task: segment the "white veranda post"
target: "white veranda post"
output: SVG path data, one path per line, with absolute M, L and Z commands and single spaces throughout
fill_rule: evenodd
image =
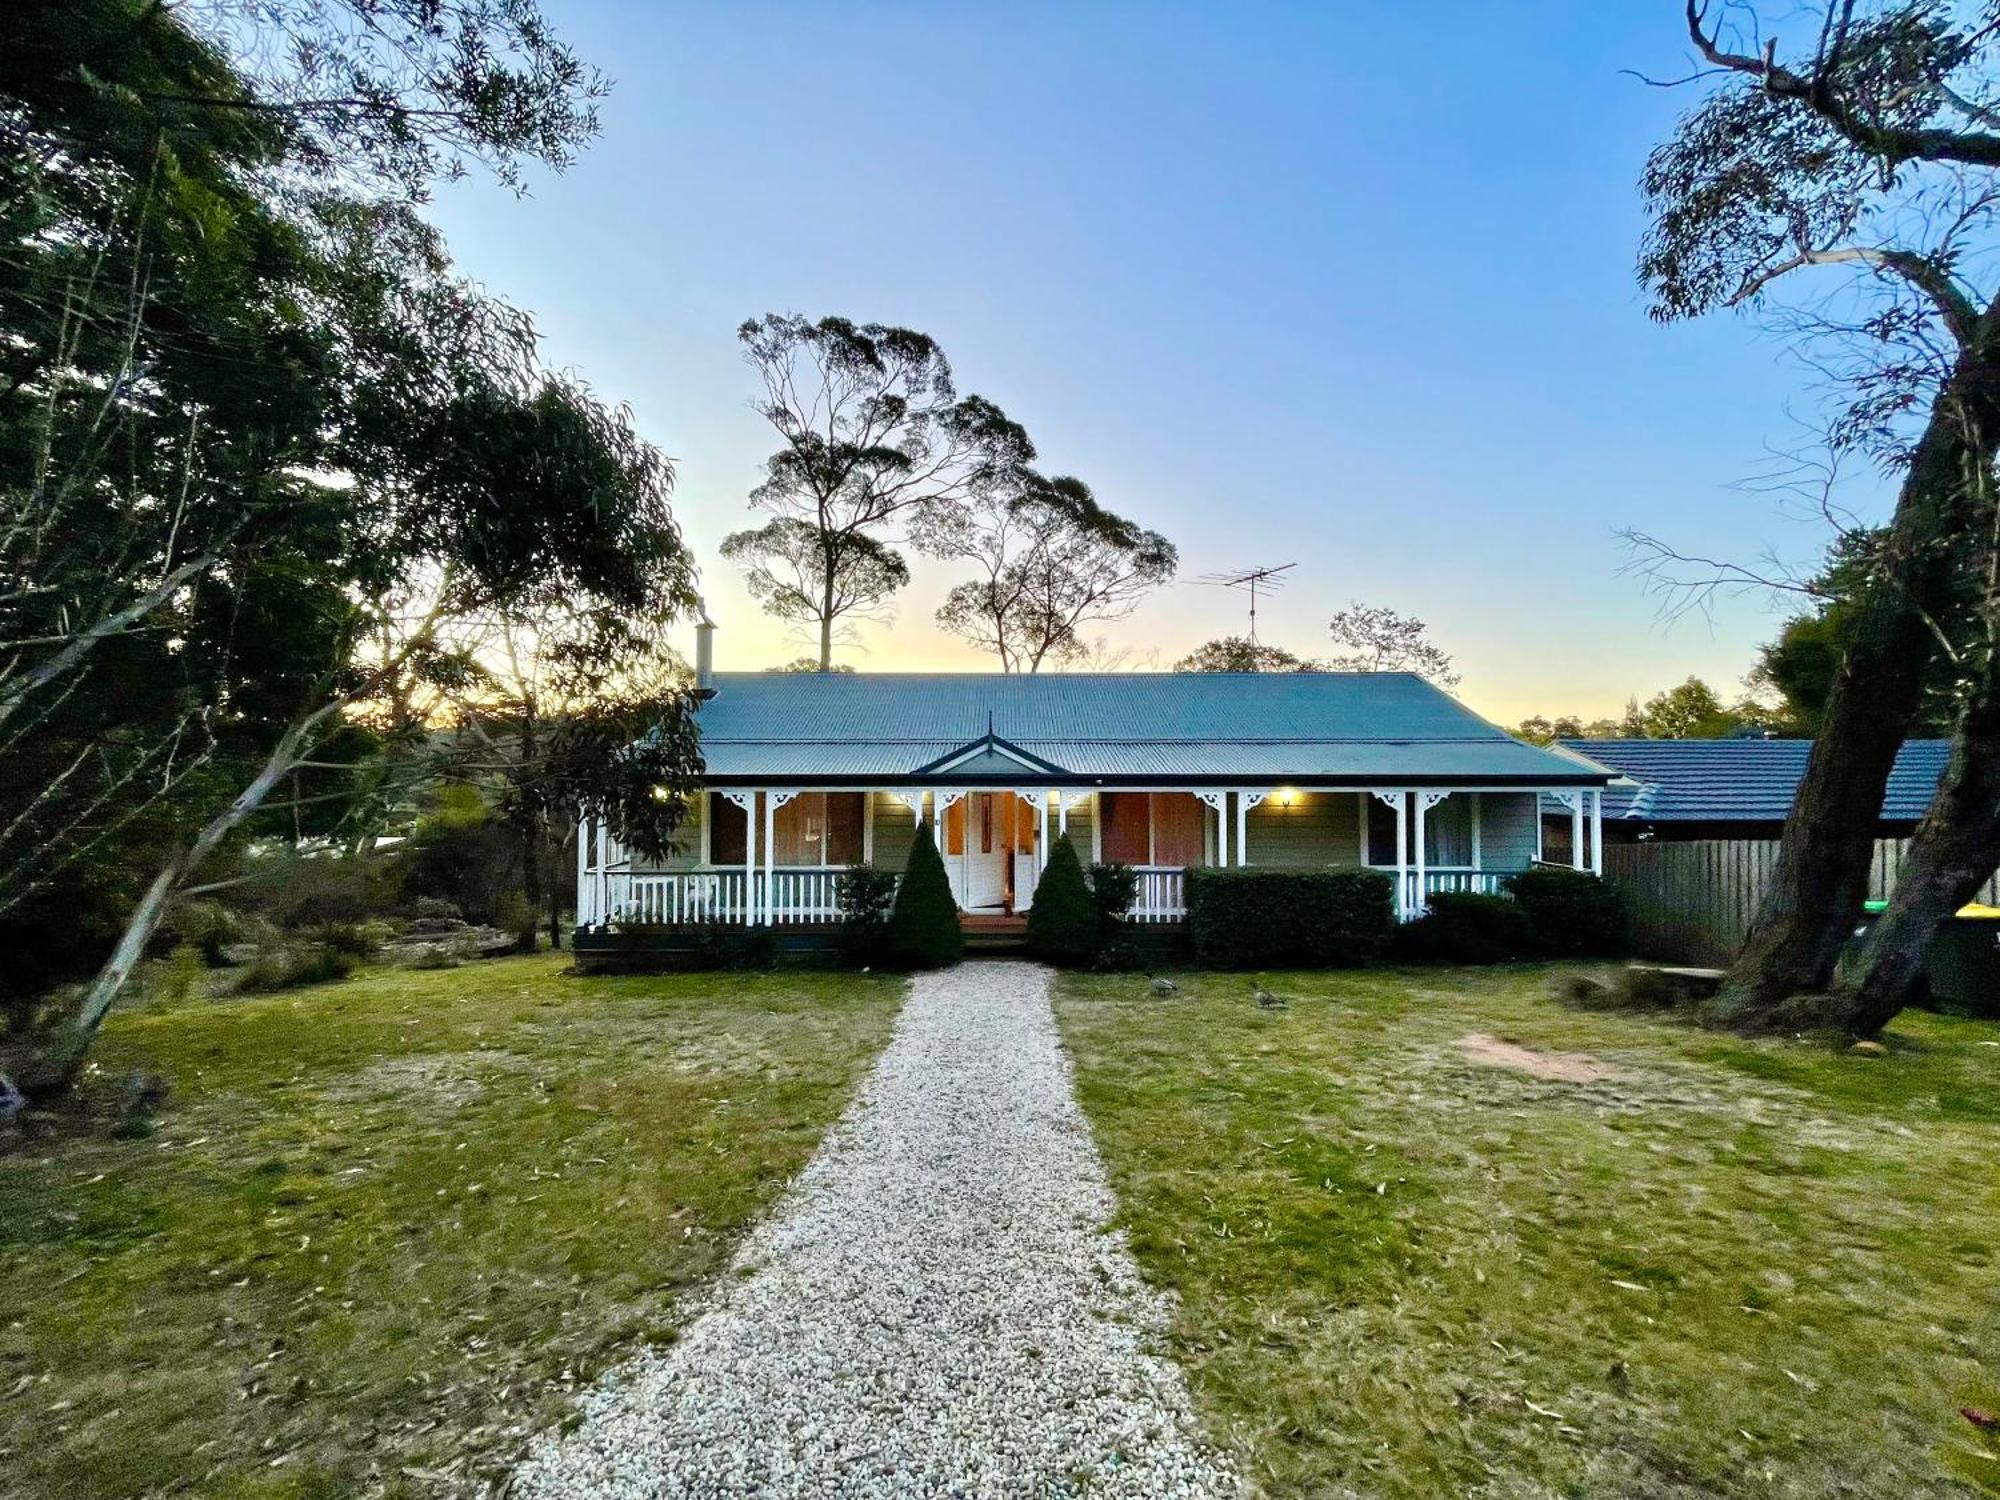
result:
M 1449 792 L 1425 791 L 1416 794 L 1416 830 L 1414 838 L 1414 852 L 1417 868 L 1415 887 L 1415 902 L 1420 911 L 1428 905 L 1427 881 L 1428 865 L 1425 834 L 1427 815 L 1431 809 L 1448 798 Z
M 1239 866 L 1247 866 L 1247 818 L 1250 811 L 1267 799 L 1270 794 L 1266 791 L 1237 790 L 1235 837 L 1235 863 Z
M 1071 808 L 1080 805 L 1090 797 L 1090 791 L 1077 791 L 1075 792 L 1057 792 L 1058 810 L 1058 837 L 1066 837 L 1068 830 L 1068 815 Z M 1087 865 L 1090 860 L 1086 856 L 1084 861 Z
M 1593 789 L 1590 794 L 1591 806 L 1591 836 L 1590 840 L 1592 873 L 1601 878 L 1604 872 L 1602 830 L 1602 789 Z
M 1048 856 L 1049 826 L 1049 795 L 1044 791 L 1035 793 L 1035 799 L 1038 821 L 1036 866 L 1038 871 L 1046 868 Z
M 773 925 L 775 921 L 777 890 L 775 862 L 775 810 L 794 800 L 798 793 L 767 791 L 765 797 L 763 841 L 764 886 L 760 920 L 766 925 Z
M 1198 791 L 1196 797 L 1216 812 L 1216 865 L 1226 867 L 1229 863 L 1229 811 L 1228 792 L 1224 790 Z
M 1406 823 L 1407 795 L 1401 790 L 1388 791 L 1376 790 L 1372 794 L 1377 800 L 1392 808 L 1395 814 L 1396 878 L 1394 906 L 1398 919 L 1405 919 L 1409 916 L 1408 889 L 1408 849 Z M 1365 821 L 1361 833 L 1364 845 L 1368 835 Z
M 934 835 L 939 839 L 941 856 L 944 852 L 942 835 L 944 831 L 946 813 L 951 806 L 965 798 L 967 794 L 963 791 L 937 790 L 933 795 Z M 968 802 L 968 818 L 963 827 L 960 858 L 959 887 L 960 902 L 963 906 L 969 881 L 972 840 L 969 820 L 970 806 Z
M 729 802 L 745 812 L 745 856 L 744 889 L 741 919 L 746 925 L 754 920 L 757 862 L 757 791 L 727 791 L 723 794 Z
M 1570 811 L 1572 867 L 1578 870 L 1585 869 L 1584 822 L 1584 800 L 1582 792 L 1564 790 L 1552 793 L 1555 800 Z

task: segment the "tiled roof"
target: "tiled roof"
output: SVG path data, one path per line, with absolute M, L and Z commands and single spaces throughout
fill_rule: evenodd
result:
M 1657 823 L 1690 822 L 1778 822 L 1787 816 L 1813 742 L 1806 740 L 1667 740 L 1562 740 L 1559 747 L 1621 774 L 1605 789 L 1604 818 Z M 1901 748 L 1886 789 L 1880 817 L 1905 823 L 1920 818 L 1934 793 L 1948 757 L 1948 740 L 1909 740 Z
M 1545 785 L 1602 785 L 1605 772 L 1508 736 L 1423 679 L 1409 674 L 861 674 L 723 673 L 699 716 L 709 776 L 716 780 L 904 778 L 990 735 L 1062 770 L 1059 778 L 1025 773 L 1018 780 L 1347 781 L 1358 785 L 1398 783 Z

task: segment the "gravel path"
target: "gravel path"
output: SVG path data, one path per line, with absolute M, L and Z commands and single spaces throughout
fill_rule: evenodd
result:
M 1220 1496 L 1238 1493 L 1233 1477 L 1196 1430 L 1180 1370 L 1151 1350 L 1165 1321 L 1163 1302 L 1143 1285 L 1120 1236 L 1100 1231 L 1113 1205 L 1054 1024 L 1044 969 L 988 961 L 917 979 L 888 1048 L 771 1221 L 750 1236 L 714 1305 L 668 1348 L 639 1357 L 585 1398 L 578 1427 L 540 1442 L 516 1476 L 515 1494 L 533 1497 L 1007 1495 Z

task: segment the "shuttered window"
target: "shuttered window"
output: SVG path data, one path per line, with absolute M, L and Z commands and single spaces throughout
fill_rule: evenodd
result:
M 1167 866 L 1198 866 L 1206 861 L 1205 807 L 1192 793 L 1105 792 L 1099 797 L 1103 827 L 1100 843 L 1101 855 L 1106 862 Z
M 1145 793 L 1105 792 L 1099 798 L 1101 822 L 1100 853 L 1104 862 L 1143 865 L 1150 862 L 1149 796 Z

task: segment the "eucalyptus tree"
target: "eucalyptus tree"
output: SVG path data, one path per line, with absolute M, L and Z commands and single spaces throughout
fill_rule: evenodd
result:
M 1026 432 L 989 400 L 957 393 L 948 359 L 932 338 L 910 329 L 829 316 L 815 322 L 796 315 L 770 315 L 741 324 L 738 336 L 763 388 L 756 407 L 781 439 L 750 502 L 772 516 L 763 526 L 734 534 L 724 542 L 724 554 L 744 567 L 748 583 L 767 611 L 815 637 L 820 668 L 830 669 L 834 642 L 843 623 L 880 616 L 910 575 L 899 548 L 914 527 L 990 488 L 1002 486 L 1035 456 Z
M 1329 632 L 1338 653 L 1324 662 L 1325 670 L 1363 673 L 1400 672 L 1414 673 L 1445 688 L 1453 687 L 1460 681 L 1451 656 L 1429 639 L 1426 622 L 1385 607 L 1363 605 L 1357 602 L 1329 618 Z
M 941 627 L 968 643 L 994 653 L 1004 673 L 1034 673 L 1046 665 L 1067 665 L 1087 656 L 1084 628 L 1127 618 L 1147 596 L 1172 578 L 1179 557 L 1167 538 L 1102 508 L 1083 482 L 1065 475 L 1049 479 L 1024 470 L 1012 483 L 983 490 L 965 504 L 937 512 L 919 532 L 919 545 L 934 556 L 972 564 L 978 576 L 953 586 L 935 615 Z
M 1775 879 L 1730 975 L 1717 1015 L 1742 1027 L 1836 1024 L 1866 1030 L 1880 1024 L 1881 1004 L 1825 999 L 1865 896 L 1876 814 L 1897 748 L 1922 708 L 1934 661 L 1943 652 L 1957 684 L 1959 746 L 1939 798 L 1961 836 L 1947 853 L 1940 825 L 1927 824 L 1912 853 L 1921 873 L 1905 883 L 1876 939 L 1920 950 L 1930 917 L 1992 848 L 1991 751 L 1994 654 L 1993 460 L 2000 445 L 2000 273 L 1991 254 L 2000 150 L 2000 36 L 1993 13 L 1918 0 L 1830 3 L 1793 44 L 1757 33 L 1756 9 L 1688 1 L 1685 29 L 1712 89 L 1648 160 L 1643 187 L 1652 222 L 1639 261 L 1657 319 L 1678 320 L 1726 307 L 1749 309 L 1799 341 L 1813 367 L 1837 390 L 1827 432 L 1833 448 L 1874 458 L 1898 481 L 1894 511 L 1867 549 L 1843 600 L 1843 638 L 1810 759 L 1785 831 Z M 1982 582 L 1969 622 L 1963 611 L 1967 568 Z M 1922 875 L 1935 856 L 1950 872 Z

